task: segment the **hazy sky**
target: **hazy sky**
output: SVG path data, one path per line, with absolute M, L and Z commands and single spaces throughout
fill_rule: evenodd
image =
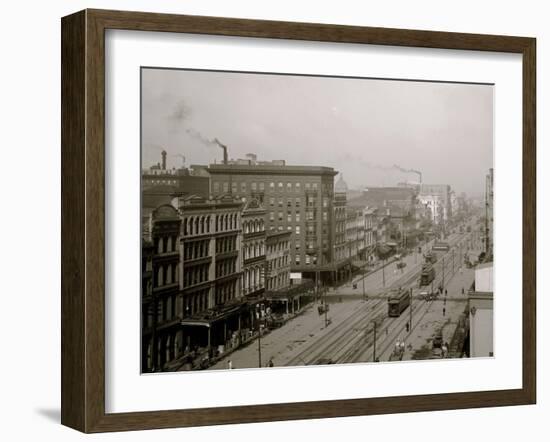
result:
M 478 85 L 359 79 L 151 69 L 143 69 L 142 74 L 142 118 L 143 166 L 147 167 L 160 161 L 161 149 L 168 151 L 168 167 L 179 167 L 182 163 L 181 155 L 186 156 L 186 164 L 209 164 L 222 159 L 222 150 L 208 141 L 217 138 L 228 147 L 230 158 L 244 158 L 246 153 L 256 153 L 259 160 L 285 159 L 288 164 L 330 166 L 343 173 L 348 186 L 382 185 L 391 186 L 406 180 L 417 181 L 417 174 L 399 172 L 393 165 L 421 171 L 426 184 L 449 184 L 458 192 L 483 193 L 485 173 L 493 164 L 493 86 Z

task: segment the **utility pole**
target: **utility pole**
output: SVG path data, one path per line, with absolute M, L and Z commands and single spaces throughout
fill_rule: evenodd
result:
M 413 290 L 411 286 L 410 291 L 410 312 L 409 329 L 410 333 L 412 333 L 412 317 L 413 309 L 412 296 Z
M 373 362 L 376 362 L 376 342 L 377 324 L 375 320 L 374 322 L 374 335 L 373 352 Z
M 366 300 L 365 285 L 365 273 L 363 273 L 362 284 L 363 299 Z
M 328 308 L 326 297 L 326 290 L 324 293 L 324 309 L 325 325 L 325 329 L 328 325 L 328 316 L 327 318 L 328 310 L 327 312 Z
M 445 270 L 444 255 L 442 258 L 442 286 L 444 289 L 445 283 Z

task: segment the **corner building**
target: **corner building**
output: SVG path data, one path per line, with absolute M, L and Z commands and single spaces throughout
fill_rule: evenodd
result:
M 255 198 L 262 204 L 266 211 L 265 217 L 267 233 L 282 232 L 290 232 L 290 264 L 292 272 L 302 272 L 304 277 L 314 279 L 317 272 L 322 279 L 329 280 L 333 275 L 334 245 L 334 177 L 337 173 L 333 168 L 316 166 L 292 166 L 279 162 L 268 163 L 260 164 L 211 164 L 208 168 L 211 178 L 210 191 L 213 196 L 230 194 L 234 197 L 246 200 Z

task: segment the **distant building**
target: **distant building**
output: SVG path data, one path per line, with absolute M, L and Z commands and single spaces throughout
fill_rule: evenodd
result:
M 451 189 L 449 185 L 445 184 L 422 184 L 420 192 L 418 196 L 419 201 L 431 210 L 432 220 L 435 224 L 443 224 L 449 220 L 452 216 L 451 195 Z
M 347 258 L 348 254 L 346 248 L 346 222 L 347 218 L 346 214 L 348 186 L 343 179 L 343 175 L 341 174 L 338 181 L 336 182 L 334 190 L 334 196 L 333 209 L 334 213 L 333 217 L 334 221 L 334 234 L 333 249 L 334 247 L 333 260 L 337 263 Z M 337 279 L 341 279 L 344 275 L 340 275 L 343 269 L 340 269 Z
M 208 197 L 209 189 L 209 179 L 208 174 L 200 173 L 198 168 L 197 171 L 190 170 L 183 166 L 179 168 L 168 169 L 166 163 L 166 151 L 162 151 L 162 161 L 148 168 L 142 169 L 141 179 L 142 193 L 142 207 L 152 209 L 164 204 L 170 204 L 171 199 L 175 194 L 186 195 L 196 195 Z
M 468 295 L 469 327 L 469 349 L 470 357 L 487 357 L 494 356 L 493 341 L 493 262 L 479 265 L 475 268 L 475 277 L 474 290 L 469 290 Z
M 365 232 L 365 259 L 370 262 L 375 260 L 376 256 L 377 234 L 377 226 L 378 222 L 377 217 L 377 213 L 378 209 L 374 208 L 370 208 L 366 207 L 363 211 L 363 215 Z
M 292 252 L 291 263 L 293 271 L 303 272 L 305 277 L 312 277 L 318 271 L 330 277 L 334 251 L 333 212 L 333 198 L 334 176 L 338 173 L 329 167 L 305 166 L 288 166 L 283 161 L 261 162 L 251 158 L 244 164 L 211 164 L 208 169 L 211 179 L 211 192 L 214 196 L 227 194 L 247 200 L 256 199 L 266 208 L 266 228 L 268 233 L 279 232 L 290 232 L 290 243 Z
M 492 260 L 493 252 L 493 236 L 494 234 L 493 225 L 493 169 L 492 167 L 486 177 L 485 196 L 485 231 L 483 241 L 484 239 L 484 249 L 487 257 L 486 259 Z
M 399 207 L 413 213 L 417 196 L 417 192 L 416 188 L 406 187 L 371 187 L 364 189 L 361 195 L 349 200 L 348 202 L 348 206 L 353 207 L 357 207 L 362 209 L 366 207 L 373 208 L 378 208 L 390 206 Z

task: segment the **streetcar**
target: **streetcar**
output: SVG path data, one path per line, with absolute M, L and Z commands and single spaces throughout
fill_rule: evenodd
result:
M 424 255 L 425 261 L 433 264 L 437 261 L 437 257 L 436 253 L 430 251 Z
M 426 263 L 422 265 L 422 268 L 420 278 L 420 287 L 428 285 L 435 279 L 435 269 L 431 262 L 426 262 Z
M 388 317 L 399 317 L 402 312 L 410 305 L 410 300 L 409 291 L 400 289 L 392 292 L 388 298 Z

